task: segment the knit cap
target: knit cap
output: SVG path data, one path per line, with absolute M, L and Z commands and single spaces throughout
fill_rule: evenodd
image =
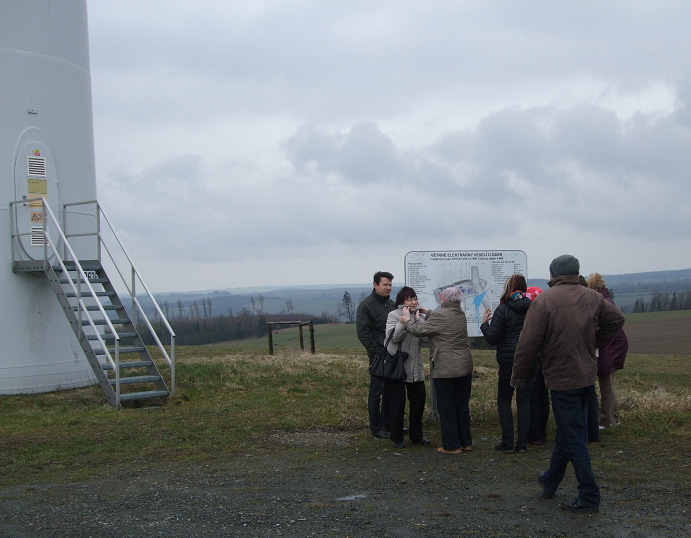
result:
M 577 258 L 571 255 L 564 254 L 554 259 L 551 263 L 549 269 L 551 276 L 554 278 L 561 276 L 570 275 L 578 276 L 580 271 L 580 264 Z

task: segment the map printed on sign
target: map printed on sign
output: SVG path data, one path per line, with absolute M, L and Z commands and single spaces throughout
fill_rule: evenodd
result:
M 440 292 L 453 285 L 462 289 L 461 306 L 467 318 L 469 337 L 482 336 L 480 327 L 485 309 L 490 307 L 493 313 L 499 303 L 505 281 L 514 273 L 520 273 L 527 277 L 527 258 L 525 253 L 519 250 L 496 251 L 412 251 L 405 255 L 405 283 L 416 291 L 421 306 L 433 310 L 440 307 Z

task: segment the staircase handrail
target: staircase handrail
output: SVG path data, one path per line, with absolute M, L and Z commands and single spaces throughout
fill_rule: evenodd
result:
M 75 295 L 78 305 L 77 314 L 80 338 L 86 338 L 81 322 L 83 313 L 105 353 L 106 358 L 116 373 L 116 401 L 119 408 L 120 383 L 119 368 L 119 345 L 120 337 L 105 311 L 82 266 L 68 241 L 53 212 L 43 198 L 34 198 L 32 199 L 10 201 L 10 216 L 12 220 L 11 233 L 13 245 L 16 238 L 31 235 L 31 232 L 20 233 L 15 231 L 13 209 L 17 204 L 27 204 L 31 202 L 40 202 L 42 207 L 43 219 L 44 257 L 43 261 L 45 273 L 51 265 L 49 261 L 48 250 L 49 245 L 63 273 L 68 276 L 67 280 Z M 114 338 L 115 348 L 115 361 L 112 357 L 87 307 L 82 298 L 81 284 L 87 285 L 88 294 L 92 297 Z M 63 259 L 57 246 L 47 232 L 49 218 L 60 237 L 64 247 L 73 260 L 78 275 L 77 282 L 81 286 L 76 286 L 71 278 Z
M 122 282 L 130 295 L 133 304 L 138 314 L 140 314 L 164 359 L 170 368 L 171 376 L 171 395 L 175 390 L 175 334 L 167 319 L 163 314 L 162 310 L 140 274 L 112 224 L 97 200 L 90 200 L 63 204 L 63 222 L 66 237 L 96 236 L 98 242 L 99 262 L 101 257 L 101 248 L 104 248 L 119 275 Z M 82 205 L 95 204 L 97 211 L 97 230 L 94 232 L 67 234 L 67 208 Z M 162 322 L 170 337 L 170 355 L 169 355 L 136 296 L 136 284 L 138 280 Z M 131 276 L 131 287 L 128 282 L 103 236 L 101 229 L 101 216 L 108 226 L 109 230 L 129 264 Z

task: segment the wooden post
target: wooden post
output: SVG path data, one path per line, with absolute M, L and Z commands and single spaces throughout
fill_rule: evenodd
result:
M 314 329 L 313 322 L 314 321 L 310 320 L 309 325 L 310 336 L 311 352 L 313 354 L 315 354 L 315 348 Z
M 309 325 L 311 353 L 315 354 L 314 324 L 312 320 L 308 321 L 293 321 L 271 322 L 266 322 L 267 328 L 267 333 L 269 345 L 269 351 L 270 355 L 274 354 L 272 327 L 274 325 L 298 325 L 300 346 L 304 352 L 304 343 L 303 326 Z

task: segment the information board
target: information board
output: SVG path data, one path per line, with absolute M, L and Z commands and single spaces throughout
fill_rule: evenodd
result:
M 505 281 L 514 273 L 520 273 L 527 277 L 527 258 L 525 253 L 519 250 L 493 251 L 412 251 L 405 255 L 405 283 L 416 291 L 421 306 L 433 310 L 440 307 L 440 292 L 446 288 L 453 286 L 460 287 L 463 291 L 461 306 L 466 314 L 469 336 L 482 336 L 480 327 L 485 309 L 490 308 L 494 311 L 498 305 Z

